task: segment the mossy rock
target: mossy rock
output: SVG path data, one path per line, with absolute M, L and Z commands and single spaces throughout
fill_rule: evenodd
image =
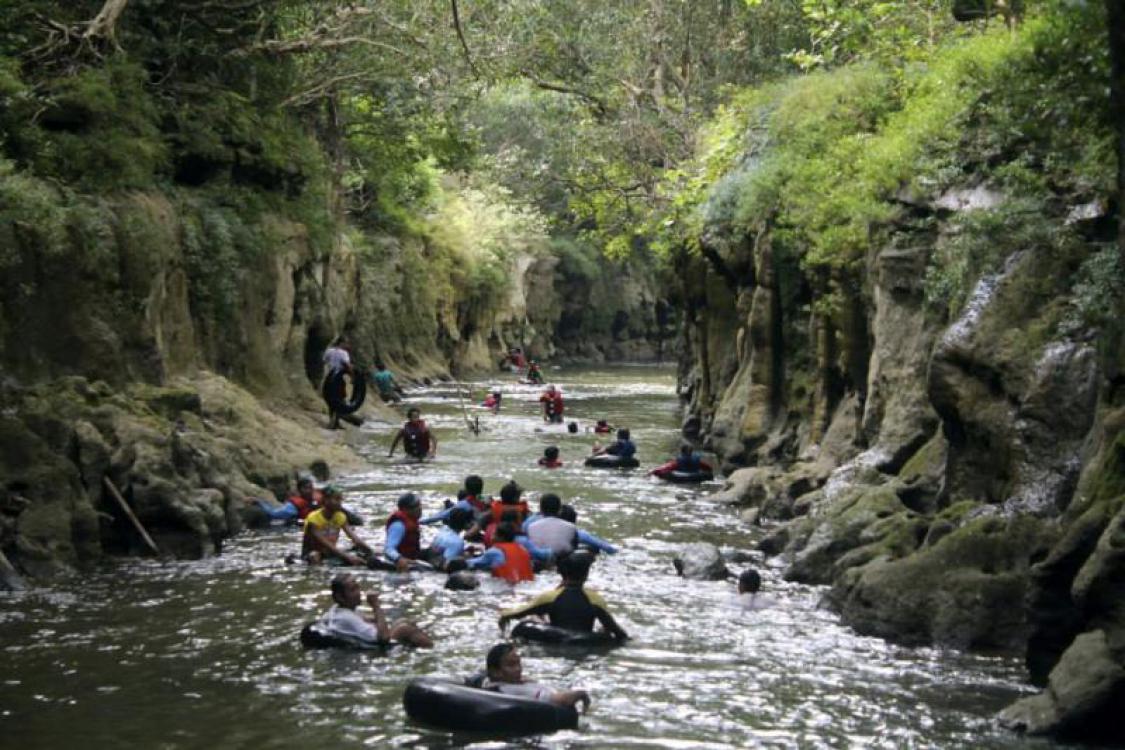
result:
M 840 578 L 829 597 L 847 622 L 860 632 L 913 644 L 935 643 L 959 647 L 1016 650 L 1024 644 L 1027 634 L 1025 604 L 1031 561 L 1042 556 L 1057 537 L 1057 525 L 1025 514 L 1008 518 L 993 515 L 972 519 L 931 546 L 898 560 L 877 560 Z

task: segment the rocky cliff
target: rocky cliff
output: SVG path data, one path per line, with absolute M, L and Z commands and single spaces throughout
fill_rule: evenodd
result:
M 744 518 L 763 527 L 760 547 L 786 558 L 788 579 L 830 586 L 825 601 L 858 631 L 909 643 L 1023 652 L 1031 679 L 1048 690 L 1006 711 L 1005 722 L 1031 732 L 1122 739 L 1113 718 L 1125 697 L 1125 622 L 1118 604 L 1125 575 L 1117 549 L 1125 504 L 1123 312 L 1125 284 L 1111 184 L 1096 190 L 1075 173 L 1034 186 L 1002 177 L 1013 161 L 1046 159 L 1046 142 L 1024 139 L 1018 152 L 990 142 L 990 162 L 976 161 L 984 134 L 973 129 L 995 121 L 964 113 L 1004 108 L 995 100 L 970 102 L 954 119 L 959 128 L 919 147 L 927 155 L 874 193 L 880 206 L 862 230 L 864 254 L 829 263 L 795 259 L 793 236 L 826 241 L 808 228 L 785 225 L 785 202 L 751 222 L 713 221 L 701 238 L 702 252 L 684 266 L 682 295 L 691 319 L 684 336 L 692 357 L 683 370 L 682 390 L 691 407 L 686 425 L 722 458 L 729 477 L 718 499 L 745 508 Z M 925 105 L 925 86 L 863 139 L 876 155 Z M 746 170 L 759 169 L 783 143 L 758 141 Z M 962 165 L 951 178 L 930 171 L 951 147 Z M 1038 62 L 1050 58 L 1059 39 L 1039 29 Z M 862 172 L 851 187 L 852 210 L 864 210 Z M 858 107 L 854 97 L 841 96 L 832 106 Z M 1092 136 L 1110 144 L 1107 127 Z

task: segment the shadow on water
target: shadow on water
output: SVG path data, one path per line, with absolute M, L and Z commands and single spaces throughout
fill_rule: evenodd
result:
M 499 416 L 471 407 L 483 431 L 469 432 L 456 392 L 447 387 L 416 391 L 406 402 L 420 407 L 440 438 L 439 460 L 418 465 L 385 458 L 395 424 L 369 424 L 351 435 L 372 465 L 365 472 L 341 478 L 350 506 L 368 519 L 360 534 L 377 544 L 396 496 L 407 489 L 421 493 L 427 511 L 435 511 L 469 473 L 481 474 L 493 495 L 512 477 L 534 496 L 552 490 L 577 507 L 581 525 L 621 547 L 620 554 L 597 561 L 589 584 L 602 593 L 633 640 L 626 646 L 592 657 L 523 646 L 525 675 L 543 683 L 589 688 L 595 703 L 578 730 L 516 741 L 450 735 L 409 724 L 400 703 L 407 679 L 420 674 L 464 676 L 482 669 L 485 650 L 500 639 L 497 612 L 557 583 L 553 573 L 514 588 L 490 579 L 476 592 L 445 592 L 440 575 L 356 572 L 365 587 L 378 588 L 391 615 L 414 618 L 436 635 L 436 650 L 388 654 L 304 652 L 295 638 L 302 625 L 328 606 L 328 571 L 282 563 L 299 542 L 296 530 L 281 528 L 245 533 L 229 541 L 222 556 L 193 562 L 132 561 L 49 588 L 0 597 L 0 732 L 23 748 L 53 748 L 78 741 L 86 747 L 253 748 L 368 747 L 453 748 L 1028 747 L 1027 741 L 1002 732 L 990 720 L 994 712 L 1026 690 L 1019 660 L 896 646 L 854 634 L 818 605 L 820 590 L 783 581 L 777 560 L 759 563 L 774 608 L 745 613 L 734 607 L 732 583 L 685 582 L 673 573 L 670 558 L 684 542 L 708 539 L 728 551 L 751 551 L 754 541 L 728 510 L 706 500 L 720 482 L 694 487 L 663 484 L 645 473 L 676 449 L 680 416 L 671 371 L 644 366 L 551 372 L 567 397 L 567 418 L 579 420 L 579 435 L 541 422 L 536 400 L 541 389 L 487 380 L 475 392 L 477 402 L 493 384 L 506 392 Z M 588 469 L 581 462 L 597 437 L 585 430 L 598 418 L 632 428 L 643 467 L 629 472 Z M 548 472 L 535 463 L 547 445 L 559 445 L 565 467 Z

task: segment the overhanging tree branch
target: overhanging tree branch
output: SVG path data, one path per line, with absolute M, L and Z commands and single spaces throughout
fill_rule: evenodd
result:
M 461 25 L 457 0 L 450 0 L 454 27 L 464 53 L 466 61 L 470 69 L 474 76 L 480 77 L 479 72 L 474 63 Z

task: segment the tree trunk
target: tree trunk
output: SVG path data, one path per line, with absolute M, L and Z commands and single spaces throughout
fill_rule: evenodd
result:
M 1118 181 L 1117 185 L 1118 245 L 1121 260 L 1125 265 L 1125 222 L 1120 219 L 1125 208 L 1125 0 L 1105 0 L 1107 11 L 1108 38 L 1111 60 L 1111 113 L 1116 129 L 1118 163 L 1117 168 Z
M 115 41 L 115 33 L 117 22 L 128 4 L 128 0 L 105 0 L 104 4 L 94 19 L 89 22 L 83 35 L 84 39 L 104 38 Z

